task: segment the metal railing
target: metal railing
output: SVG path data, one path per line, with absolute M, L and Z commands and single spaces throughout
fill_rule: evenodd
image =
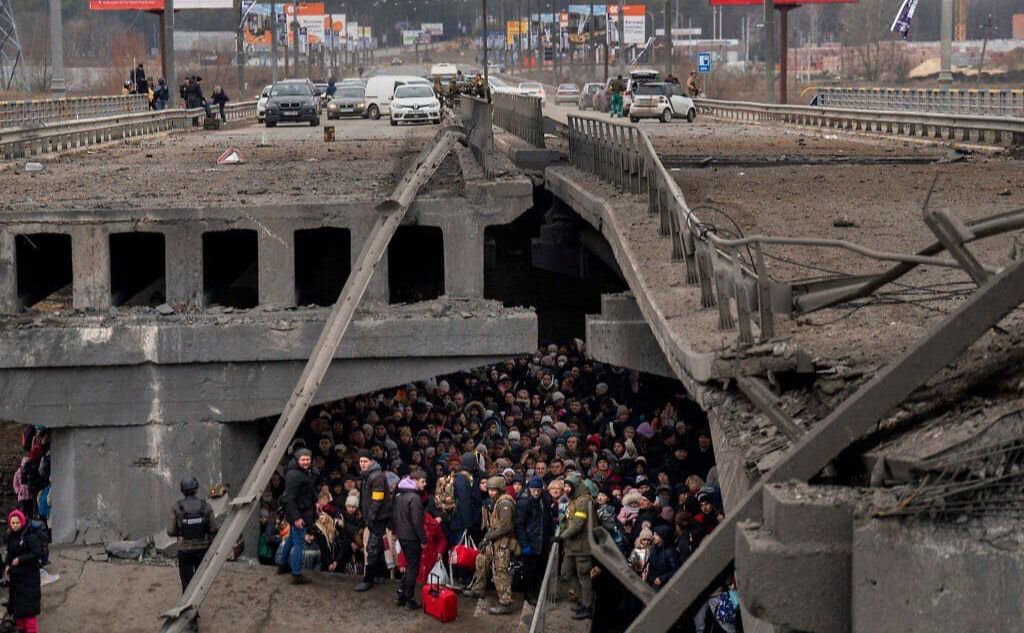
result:
M 540 98 L 531 96 L 508 93 L 492 93 L 494 124 L 498 126 L 537 148 L 545 148 L 544 131 L 544 121 Z
M 714 225 L 702 222 L 688 206 L 679 186 L 662 163 L 648 136 L 634 125 L 574 115 L 568 115 L 569 164 L 595 175 L 624 193 L 646 194 L 649 213 L 660 217 L 660 235 L 672 238 L 672 259 L 684 262 L 686 283 L 699 286 L 702 308 L 718 307 L 718 327 L 723 330 L 738 328 L 739 347 L 749 347 L 758 339 L 763 342 L 774 338 L 776 316 L 797 312 L 793 284 L 772 279 L 766 266 L 766 247 L 783 245 L 846 250 L 877 261 L 891 261 L 906 265 L 929 265 L 953 268 L 964 268 L 957 259 L 942 258 L 929 254 L 908 254 L 872 249 L 846 240 L 756 235 L 727 239 L 719 236 Z M 997 272 L 979 264 L 986 273 Z
M 73 120 L 46 124 L 41 127 L 33 127 L 0 129 L 0 160 L 20 159 L 163 132 L 196 128 L 201 129 L 206 117 L 204 108 L 189 109 L 177 109 Z M 225 113 L 227 120 L 237 120 L 256 117 L 256 101 L 226 105 Z M 218 116 L 215 108 L 210 110 L 213 115 Z
M 983 143 L 1006 144 L 1015 147 L 1024 146 L 1024 118 L 967 114 L 954 114 L 905 110 L 882 110 L 782 105 L 701 99 L 696 101 L 700 113 L 719 118 L 749 122 L 775 122 L 816 127 L 925 138 L 969 141 L 973 139 Z
M 1011 117 L 1024 117 L 1024 89 L 936 89 L 823 87 L 815 89 L 819 96 L 818 106 L 876 110 L 907 110 L 938 113 L 953 113 Z
M 0 129 L 30 127 L 58 121 L 66 121 L 70 119 L 90 119 L 105 116 L 147 112 L 149 109 L 147 95 L 125 95 L 6 101 L 0 101 Z
M 461 95 L 458 106 L 461 122 L 466 132 L 466 138 L 469 146 L 487 178 L 492 178 L 494 174 L 494 147 L 492 114 L 493 106 L 484 99 L 468 95 Z
M 558 565 L 560 556 L 559 545 L 557 542 L 552 545 L 546 566 L 541 586 L 538 594 L 538 598 L 529 629 L 529 633 L 545 633 L 547 613 L 558 603 L 559 579 Z

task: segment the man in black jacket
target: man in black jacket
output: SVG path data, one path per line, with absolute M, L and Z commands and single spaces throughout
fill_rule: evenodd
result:
M 394 527 L 406 564 L 406 569 L 399 587 L 395 604 L 399 606 L 405 605 L 409 610 L 418 610 L 421 606 L 416 600 L 416 583 L 423 549 L 426 545 L 427 539 L 424 527 L 424 512 L 422 496 L 427 484 L 426 473 L 417 467 L 410 474 L 399 482 L 395 498 L 394 519 Z
M 285 478 L 285 488 L 282 499 L 286 516 L 291 526 L 287 540 L 284 545 L 283 558 L 289 564 L 279 567 L 279 573 L 291 572 L 294 584 L 305 584 L 311 581 L 302 575 L 303 552 L 305 547 L 305 533 L 315 524 L 316 516 L 315 506 L 317 474 L 312 467 L 312 453 L 307 449 L 303 448 L 295 451 L 295 459 L 289 466 Z
M 370 451 L 364 449 L 359 452 L 359 463 L 361 472 L 360 495 L 361 510 L 368 533 L 365 546 L 366 550 L 366 562 L 363 579 L 354 589 L 359 592 L 367 591 L 372 588 L 375 576 L 380 567 L 384 565 L 383 540 L 387 525 L 392 516 L 393 506 L 392 497 L 385 474 L 378 463 L 373 459 Z
M 543 480 L 535 474 L 528 483 L 527 488 L 516 500 L 516 535 L 520 546 L 524 575 L 524 584 L 527 588 L 526 600 L 535 606 L 542 579 L 542 561 L 547 542 L 552 533 L 552 528 L 548 513 L 548 505 L 543 498 L 545 493 Z
M 193 476 L 181 480 L 180 487 L 183 497 L 173 506 L 173 519 L 167 530 L 167 535 L 177 538 L 177 554 L 180 578 L 183 592 L 185 591 L 206 553 L 217 530 L 213 520 L 213 512 L 209 503 L 197 497 L 199 483 Z

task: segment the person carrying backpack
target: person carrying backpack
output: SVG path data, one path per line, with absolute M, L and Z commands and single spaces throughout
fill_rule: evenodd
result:
M 197 497 L 199 483 L 196 478 L 190 476 L 180 481 L 180 490 L 184 497 L 173 506 L 173 519 L 167 530 L 167 535 L 177 538 L 177 555 L 182 591 L 184 593 L 203 559 L 217 531 L 213 521 L 213 512 L 209 503 Z M 198 627 L 196 619 L 192 625 L 195 631 Z

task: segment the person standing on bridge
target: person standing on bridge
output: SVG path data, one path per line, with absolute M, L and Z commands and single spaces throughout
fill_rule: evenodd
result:
M 295 458 L 289 465 L 285 478 L 285 488 L 282 499 L 286 517 L 291 527 L 283 547 L 280 559 L 286 562 L 278 568 L 280 574 L 291 572 L 294 584 L 306 584 L 310 582 L 302 573 L 306 531 L 312 528 L 316 520 L 316 506 L 318 474 L 312 467 L 312 452 L 305 448 L 301 448 L 295 451 Z
M 621 74 L 610 82 L 609 90 L 611 93 L 610 114 L 611 118 L 623 116 L 623 94 L 625 90 L 624 82 Z
M 564 550 L 564 556 L 562 561 L 561 576 L 572 587 L 574 583 L 579 585 L 578 597 L 579 601 L 578 606 L 572 617 L 575 620 L 590 619 L 593 613 L 593 596 L 591 572 L 593 565 L 590 549 L 588 529 L 588 521 L 592 508 L 592 498 L 578 473 L 573 472 L 566 476 L 565 483 L 570 501 L 555 541 L 562 543 Z
M 687 80 L 685 88 L 687 95 L 692 98 L 699 97 L 701 90 L 700 84 L 695 71 L 691 71 Z
M 372 588 L 376 575 L 385 564 L 383 546 L 383 542 L 387 525 L 393 514 L 393 504 L 386 476 L 378 462 L 374 460 L 370 451 L 362 448 L 359 452 L 358 462 L 361 472 L 360 495 L 361 510 L 366 528 L 368 532 L 365 546 L 366 562 L 362 582 L 355 587 L 356 592 L 363 592 Z

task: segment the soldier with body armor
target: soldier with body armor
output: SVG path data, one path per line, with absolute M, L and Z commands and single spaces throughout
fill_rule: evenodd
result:
M 173 506 L 173 519 L 167 530 L 167 535 L 177 538 L 177 555 L 182 591 L 184 593 L 205 555 L 217 530 L 213 520 L 213 510 L 208 502 L 196 496 L 199 488 L 199 483 L 195 477 L 187 477 L 180 482 L 180 489 L 184 497 Z M 192 625 L 194 630 L 198 629 L 198 615 Z
M 579 604 L 572 617 L 576 620 L 589 619 L 593 613 L 593 595 L 591 573 L 593 566 L 590 549 L 588 530 L 588 519 L 592 509 L 592 498 L 580 475 L 574 472 L 565 477 L 565 485 L 569 488 L 568 495 L 570 499 L 566 512 L 562 520 L 556 540 L 562 544 L 564 553 L 561 571 L 562 579 L 571 585 L 578 584 Z
M 490 608 L 488 612 L 493 615 L 503 615 L 512 613 L 512 585 L 509 569 L 512 555 L 518 555 L 518 546 L 515 534 L 515 500 L 506 490 L 505 480 L 500 475 L 487 479 L 487 493 L 494 502 L 489 513 L 484 509 L 485 535 L 479 546 L 480 551 L 476 561 L 476 573 L 473 584 L 463 595 L 472 598 L 481 598 L 485 595 L 488 579 L 488 572 L 492 573 L 499 604 Z

